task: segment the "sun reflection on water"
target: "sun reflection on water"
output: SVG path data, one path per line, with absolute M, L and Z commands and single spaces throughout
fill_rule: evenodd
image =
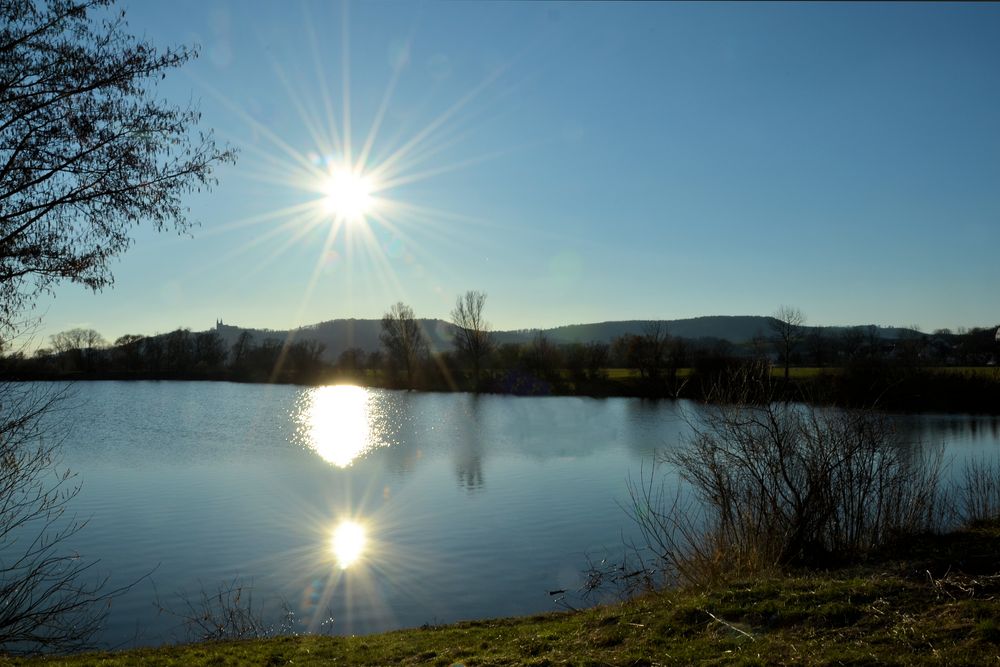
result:
M 333 534 L 331 541 L 331 547 L 341 569 L 346 569 L 357 562 L 364 553 L 366 542 L 366 533 L 364 527 L 355 521 L 345 520 L 338 525 Z
M 346 385 L 317 387 L 310 391 L 298 416 L 299 434 L 305 444 L 326 461 L 341 468 L 348 467 L 359 457 L 378 446 L 376 427 L 369 392 L 361 387 Z

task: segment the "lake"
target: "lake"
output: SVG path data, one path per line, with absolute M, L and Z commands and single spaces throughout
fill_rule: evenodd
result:
M 588 562 L 619 557 L 635 530 L 622 506 L 628 502 L 627 479 L 638 479 L 658 448 L 674 446 L 687 435 L 700 410 L 695 403 L 630 399 L 550 398 L 411 393 L 344 386 L 306 387 L 197 382 L 89 382 L 71 386 L 72 399 L 53 417 L 66 429 L 62 464 L 77 473 L 82 487 L 71 509 L 90 523 L 69 544 L 117 586 L 142 579 L 113 603 L 101 640 L 106 646 L 149 645 L 188 639 L 181 620 L 186 604 L 235 581 L 252 588 L 254 603 L 276 619 L 283 605 L 295 613 L 293 630 L 354 634 L 469 619 L 541 612 L 560 608 L 550 590 L 579 591 Z M 908 439 L 945 444 L 957 456 L 1000 451 L 1000 420 L 995 417 L 922 415 L 897 418 L 900 432 Z

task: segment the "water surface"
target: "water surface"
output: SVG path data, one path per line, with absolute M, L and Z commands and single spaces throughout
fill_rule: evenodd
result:
M 361 633 L 465 619 L 531 613 L 556 609 L 550 590 L 579 590 L 588 561 L 619 556 L 635 530 L 621 506 L 628 503 L 627 479 L 638 477 L 657 449 L 674 446 L 691 430 L 687 420 L 697 420 L 698 406 L 684 402 L 562 397 L 536 398 L 395 392 L 351 387 L 304 387 L 188 382 L 93 382 L 74 385 L 72 405 L 57 416 L 70 427 L 63 449 L 63 463 L 78 474 L 83 487 L 72 508 L 90 522 L 71 545 L 120 585 L 152 573 L 114 603 L 102 640 L 109 645 L 154 644 L 186 638 L 179 619 L 161 608 L 182 612 L 185 603 L 236 579 L 252 587 L 255 601 L 274 617 L 282 603 L 296 613 L 295 630 Z M 995 417 L 919 416 L 900 418 L 901 431 L 913 439 L 944 443 L 963 455 L 1000 448 L 1000 425 Z

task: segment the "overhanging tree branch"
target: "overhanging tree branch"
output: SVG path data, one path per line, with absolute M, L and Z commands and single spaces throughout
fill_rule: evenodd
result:
M 214 185 L 213 167 L 235 159 L 232 149 L 217 146 L 211 134 L 197 133 L 198 112 L 190 106 L 175 106 L 157 96 L 156 81 L 197 54 L 185 47 L 161 50 L 125 32 L 124 14 L 103 21 L 93 17 L 94 10 L 108 8 L 113 0 L 0 0 L 0 339 L 11 336 L 24 312 L 32 307 L 38 295 L 65 279 L 97 290 L 113 282 L 109 261 L 130 247 L 133 229 L 140 224 L 183 231 L 190 227 L 182 195 Z M 60 396 L 30 386 L 0 382 L 0 651 L 7 653 L 35 652 L 47 649 L 71 650 L 88 646 L 118 590 L 108 590 L 105 579 L 92 575 L 95 564 L 66 549 L 68 540 L 85 525 L 68 511 L 79 488 L 72 473 L 59 467 L 57 417 Z M 83 336 L 87 349 L 100 343 L 92 336 Z
M 126 33 L 122 16 L 99 22 L 90 14 L 111 4 L 109 0 L 47 0 L 0 0 L 0 145 L 0 277 L 0 324 L 8 324 L 60 277 L 98 290 L 111 283 L 108 261 L 128 248 L 131 228 L 145 221 L 161 228 L 187 229 L 190 225 L 180 195 L 213 185 L 212 167 L 235 157 L 230 149 L 217 146 L 212 135 L 194 132 L 199 117 L 196 109 L 171 105 L 156 95 L 156 83 L 167 71 L 185 64 L 196 52 L 183 47 L 161 50 Z M 39 246 L 48 249 L 40 261 Z

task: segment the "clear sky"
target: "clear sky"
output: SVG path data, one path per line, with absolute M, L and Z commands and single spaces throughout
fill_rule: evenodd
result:
M 116 286 L 97 295 L 68 285 L 38 305 L 45 322 L 40 337 L 75 326 L 94 327 L 111 340 L 122 334 L 210 328 L 217 317 L 242 326 L 283 328 L 343 317 L 374 318 L 402 299 L 420 316 L 447 318 L 457 294 L 471 288 L 488 292 L 487 319 L 501 329 L 623 319 L 666 319 L 718 314 L 770 314 L 784 303 L 801 308 L 811 324 L 921 325 L 924 330 L 1000 323 L 1000 4 L 926 4 L 376 3 L 130 0 L 124 3 L 131 29 L 159 45 L 198 44 L 202 56 L 160 83 L 165 98 L 199 103 L 205 126 L 242 151 L 237 166 L 218 169 L 219 187 L 190 199 L 191 216 L 202 223 L 190 237 L 139 230 L 135 246 L 115 264 Z M 366 219 L 337 223 L 322 191 L 325 171 L 347 160 L 360 169 L 361 159 L 374 188 Z

